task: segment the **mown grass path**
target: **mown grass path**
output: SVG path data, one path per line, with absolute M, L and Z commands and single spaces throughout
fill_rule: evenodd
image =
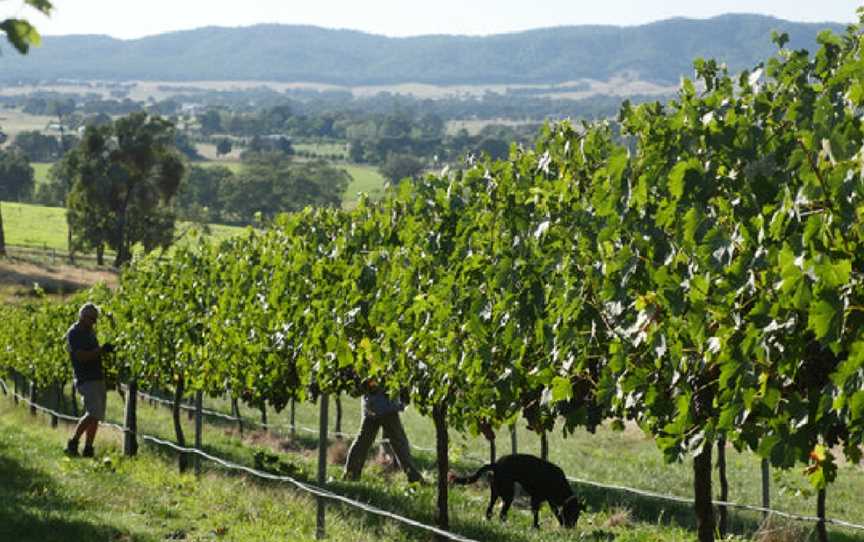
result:
M 128 459 L 119 455 L 120 434 L 105 428 L 100 431 L 96 460 L 67 459 L 60 450 L 71 428 L 51 429 L 44 416 L 30 417 L 23 406 L 14 407 L 9 397 L 0 397 L 0 479 L 11 481 L 0 485 L 0 540 L 82 540 L 161 540 L 181 537 L 186 540 L 313 540 L 315 527 L 314 500 L 280 484 L 259 481 L 206 465 L 202 478 L 177 474 L 173 453 L 147 445 L 143 446 L 138 458 Z M 477 539 L 520 542 L 573 540 L 686 541 L 695 539 L 691 530 L 677 526 L 686 523 L 689 510 L 576 486 L 589 499 L 589 510 L 575 531 L 560 530 L 545 507 L 541 512 L 541 531 L 530 529 L 530 512 L 517 505 L 507 524 L 481 519 L 488 493 L 483 483 L 475 487 L 453 489 L 451 497 L 454 530 Z M 260 453 L 273 458 L 273 470 L 309 480 L 314 472 L 314 436 L 293 440 L 247 429 L 245 440 L 240 440 L 232 425 L 209 420 L 205 430 L 205 450 L 251 467 Z M 401 475 L 370 459 L 359 484 L 338 481 L 342 469 L 338 442 L 331 449 L 330 488 L 349 497 L 428 523 L 433 523 L 434 493 L 431 487 L 409 486 Z M 431 540 L 427 534 L 340 505 L 328 511 L 328 538 L 334 540 Z M 172 435 L 168 410 L 140 401 L 140 431 L 170 439 Z M 422 420 L 410 411 L 405 415 L 409 434 L 423 442 Z M 109 419 L 120 419 L 122 404 L 114 392 L 109 393 Z M 346 430 L 352 431 L 356 414 L 356 401 L 346 400 Z M 431 479 L 434 457 L 419 450 L 416 458 Z M 606 450 L 606 464 L 632 461 L 633 449 L 615 458 Z M 306 405 L 297 412 L 300 423 L 312 422 L 313 409 Z M 603 435 L 594 443 L 604 448 L 614 436 Z M 482 446 L 466 441 L 471 453 L 483 453 Z M 470 463 L 457 461 L 458 470 L 470 469 Z M 559 442 L 554 454 L 569 455 Z M 192 425 L 184 414 L 188 438 Z M 837 540 L 864 540 L 839 536 Z M 633 438 L 630 448 L 639 446 Z M 272 417 L 281 422 L 282 415 Z

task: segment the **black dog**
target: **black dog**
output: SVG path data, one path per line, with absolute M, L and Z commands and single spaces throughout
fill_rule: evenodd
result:
M 560 524 L 568 528 L 575 526 L 585 505 L 573 492 L 563 472 L 558 466 L 534 456 L 522 454 L 515 454 L 502 457 L 495 463 L 485 465 L 472 475 L 467 477 L 460 477 L 452 473 L 448 476 L 450 483 L 461 484 L 470 484 L 475 482 L 485 473 L 491 471 L 493 475 L 490 499 L 486 512 L 486 518 L 491 519 L 493 508 L 498 498 L 502 498 L 503 504 L 499 517 L 504 521 L 514 498 L 514 483 L 518 482 L 531 497 L 531 506 L 534 520 L 533 524 L 534 528 L 539 528 L 538 515 L 539 509 L 543 502 L 547 501 Z

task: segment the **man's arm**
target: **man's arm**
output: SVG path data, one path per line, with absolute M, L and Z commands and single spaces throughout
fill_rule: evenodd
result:
M 68 348 L 72 353 L 75 359 L 81 362 L 90 362 L 97 361 L 103 352 L 104 347 L 99 345 L 97 341 L 83 334 L 79 331 L 77 332 L 73 331 L 67 336 Z M 90 348 L 95 342 L 95 348 Z
M 99 359 L 103 351 L 103 347 L 98 346 L 94 349 L 90 350 L 74 350 L 74 354 L 77 360 L 84 362 L 90 362 L 95 361 Z

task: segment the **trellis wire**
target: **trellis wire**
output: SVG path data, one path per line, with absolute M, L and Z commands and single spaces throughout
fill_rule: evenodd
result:
M 584 479 L 572 477 L 567 477 L 568 481 L 600 488 L 627 492 L 642 496 L 684 504 L 692 505 L 694 501 L 688 498 L 664 494 L 612 484 L 606 484 Z M 751 511 L 767 513 L 790 519 L 817 523 L 822 520 L 817 517 L 790 513 L 769 508 L 724 501 L 713 500 L 712 504 Z M 221 460 L 193 448 L 185 448 L 145 435 L 140 435 L 142 439 L 162 443 L 182 452 L 189 453 L 197 453 L 210 460 L 219 463 L 226 460 Z M 78 418 L 62 414 L 33 403 L 26 398 L 13 392 L 12 395 L 16 396 L 22 401 L 39 410 L 66 420 L 77 421 Z M 864 526 L 843 520 L 825 518 L 825 523 L 856 530 L 864 530 Z M 102 422 L 102 424 L 126 432 L 126 428 L 113 423 Z M 346 503 L 355 502 L 336 494 L 332 494 L 335 501 L 344 499 Z M 280 479 L 280 477 L 263 472 L 265 478 Z M 251 473 L 255 469 L 239 466 L 237 468 Z M 283 477 L 295 484 L 306 485 L 289 477 Z M 5 382 L 0 378 L 0 384 L 8 391 Z M 383 516 L 390 517 L 386 511 L 380 511 Z M 469 540 L 461 537 L 452 540 Z M 437 529 L 430 526 L 424 526 L 429 529 Z M 227 416 L 220 413 L 216 413 L 221 417 Z M 165 401 L 158 398 L 153 398 L 159 401 Z M 394 519 L 400 517 L 394 514 Z M 326 498 L 328 495 L 319 495 Z M 316 489 L 328 493 L 324 490 Z M 408 521 L 414 521 L 403 518 Z
M 207 453 L 199 449 L 179 446 L 169 441 L 150 435 L 137 433 L 141 439 L 161 446 L 170 448 L 178 452 L 198 455 L 227 469 L 241 471 L 256 477 L 269 480 L 290 483 L 298 489 L 316 496 L 345 504 L 371 514 L 387 518 L 412 527 L 427 531 L 450 540 L 458 542 L 478 542 L 478 541 L 407 518 L 399 515 L 349 498 L 314 485 L 305 483 L 291 477 L 263 472 Z M 38 410 L 65 420 L 74 422 L 80 419 L 47 408 L 19 395 L 19 399 Z M 101 425 L 126 433 L 131 431 L 118 424 L 110 422 L 100 422 Z M 0 378 L 0 384 L 8 391 L 4 381 Z

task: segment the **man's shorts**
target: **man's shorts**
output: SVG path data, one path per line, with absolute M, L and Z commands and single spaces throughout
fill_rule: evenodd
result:
M 106 399 L 107 393 L 104 379 L 91 381 L 79 382 L 76 386 L 78 391 L 83 398 L 87 416 L 94 418 L 100 421 L 104 419 L 106 406 Z

